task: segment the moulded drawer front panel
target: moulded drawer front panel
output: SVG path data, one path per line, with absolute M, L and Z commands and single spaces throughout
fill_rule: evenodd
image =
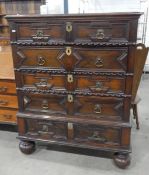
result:
M 95 119 L 112 120 L 121 120 L 122 118 L 124 105 L 123 102 L 123 98 L 104 97 L 102 97 L 90 96 L 92 97 L 86 96 L 87 97 L 81 96 L 75 96 L 74 101 L 74 114 L 76 117 L 88 119 Z
M 17 40 L 31 40 L 36 42 L 40 42 L 41 41 L 46 42 L 50 40 L 64 40 L 65 38 L 65 29 L 62 23 L 42 22 L 34 22 L 32 23 L 23 23 L 17 25 Z
M 21 74 L 20 76 L 24 77 L 23 78 L 22 86 L 24 87 L 28 87 L 38 89 L 48 90 L 52 89 L 59 90 L 64 90 L 65 88 L 65 76 L 63 75 L 53 75 L 37 73 L 35 74 Z
M 127 48 L 123 49 L 119 48 L 100 48 L 96 49 L 88 48 L 75 48 L 74 51 L 75 52 L 79 55 L 80 59 L 76 65 L 75 68 L 78 69 L 88 70 L 105 71 L 126 71 L 127 69 Z
M 92 146 L 99 146 L 103 144 L 116 145 L 120 145 L 120 139 L 121 129 L 119 128 L 113 128 L 95 125 L 81 125 L 75 124 L 73 125 L 74 129 L 74 141 L 79 143 L 82 144 L 86 144 Z
M 111 41 L 123 39 L 123 40 L 128 41 L 129 39 L 129 30 L 128 23 L 121 23 L 115 22 L 116 23 L 103 20 L 100 21 L 96 20 L 98 21 L 85 22 L 81 22 L 75 23 L 75 37 L 76 41 L 87 41 L 100 42 Z
M 61 114 L 62 116 L 66 114 L 67 114 L 67 110 L 69 109 L 69 104 L 68 104 L 66 96 L 62 95 L 30 95 L 26 95 L 28 94 L 24 95 L 22 99 L 24 103 L 24 110 L 26 111 L 30 111 L 40 113 L 45 113 L 51 115 L 57 114 Z
M 27 119 L 25 120 L 26 124 L 26 131 L 25 135 L 29 136 L 33 138 L 47 140 L 63 141 L 66 140 L 67 136 L 67 124 L 64 122 L 59 122 L 51 121 L 41 120 L 31 119 Z
M 125 77 L 121 77 L 103 76 L 91 76 L 87 75 L 89 76 L 76 76 L 75 78 L 77 82 L 77 90 L 85 90 L 98 93 L 124 93 L 125 91 Z

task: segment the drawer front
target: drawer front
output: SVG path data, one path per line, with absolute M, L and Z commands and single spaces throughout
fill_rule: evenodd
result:
M 0 94 L 6 94 L 4 93 L 11 94 L 16 94 L 16 86 L 15 82 L 12 82 L 0 81 Z
M 48 42 L 50 40 L 64 40 L 65 38 L 65 25 L 64 25 L 61 23 L 55 23 L 55 21 L 50 21 L 50 23 L 48 22 L 43 22 L 24 23 L 18 23 L 17 26 L 17 34 L 16 39 L 19 40 L 29 40 L 37 42 Z
M 14 63 L 15 67 L 28 66 L 39 68 L 44 67 L 60 69 L 64 69 L 68 71 L 82 69 L 87 70 L 89 69 L 99 71 L 126 71 L 127 63 L 127 48 L 103 48 L 96 49 L 90 48 L 75 48 L 71 47 L 67 46 L 69 47 L 41 48 L 36 47 L 28 48 L 15 48 L 14 51 L 16 52 L 16 56 L 14 60 Z
M 59 53 L 61 52 L 62 48 L 42 48 L 34 47 L 30 48 L 27 47 L 23 48 L 15 48 L 14 50 L 16 54 L 16 57 L 14 59 L 14 66 L 17 67 L 26 66 L 40 68 L 47 67 L 58 68 L 62 68 L 62 66 L 58 59 L 57 58 Z
M 79 22 L 75 23 L 75 39 L 78 41 L 86 41 L 101 42 L 119 40 L 128 41 L 129 39 L 129 30 L 128 23 L 121 23 L 123 22 L 118 23 L 118 21 L 114 22 L 112 22 L 102 20 L 102 21 L 81 22 Z
M 94 21 L 94 19 L 89 20 L 89 21 L 84 20 L 79 22 L 79 20 L 75 21 L 69 20 L 68 18 L 68 21 L 63 20 L 59 21 L 59 20 L 56 21 L 50 20 L 50 23 L 45 21 L 46 22 L 35 22 L 35 21 L 31 23 L 30 22 L 26 23 L 18 23 L 16 27 L 17 27 L 17 31 L 16 40 L 29 40 L 37 42 L 60 41 L 70 40 L 73 41 L 73 40 L 80 41 L 86 41 L 101 42 L 118 40 L 129 41 L 129 24 L 128 22 L 116 21 L 103 20 L 98 20 Z M 15 33 L 14 29 L 11 33 Z
M 73 124 L 74 133 L 73 140 L 73 141 L 80 144 L 85 144 L 91 146 L 99 146 L 103 144 L 110 145 L 120 145 L 121 137 L 121 130 L 122 129 L 118 128 L 107 126 L 89 125 Z
M 4 95 L 0 95 L 0 107 L 6 107 L 13 108 L 17 109 L 18 107 L 18 103 L 17 96 Z
M 80 59 L 75 66 L 75 69 L 86 69 L 84 70 L 92 69 L 98 71 L 116 71 L 126 71 L 127 67 L 127 48 L 121 49 L 123 48 L 101 48 L 97 49 L 89 48 L 74 48 L 74 51 L 72 51 L 78 54 L 76 54 Z
M 19 74 L 22 80 L 21 85 L 22 86 L 27 87 L 44 90 L 50 90 L 48 89 L 59 90 L 65 90 L 65 76 L 63 75 L 56 75 L 42 74 L 38 73 L 36 74 Z
M 100 93 L 124 93 L 125 89 L 125 79 L 124 77 L 120 77 L 104 76 L 76 76 L 75 78 L 77 82 L 77 90 L 81 90 L 82 91 L 86 90 L 88 91 Z
M 47 140 L 64 141 L 66 140 L 67 136 L 67 124 L 64 122 L 49 121 L 43 120 L 27 119 L 25 119 L 26 126 L 25 124 L 26 129 L 25 133 L 19 133 L 21 136 L 21 134 L 24 135 L 24 134 L 32 138 Z M 20 131 L 20 128 L 19 129 Z
M 53 115 L 56 114 L 62 115 L 66 115 L 68 108 L 69 110 L 69 105 L 70 105 L 67 101 L 66 97 L 62 95 L 30 95 L 24 95 L 23 100 L 24 105 L 24 109 L 22 110 L 28 111 L 40 113 L 44 113 Z
M 75 96 L 74 99 L 74 103 L 73 114 L 75 117 L 89 119 L 97 119 L 110 120 L 121 120 L 123 115 L 123 113 L 124 103 L 122 98 L 108 97 L 103 97 L 89 96 L 91 97 L 85 96 Z
M 0 109 L 0 122 L 16 123 L 17 123 L 16 115 L 17 111 L 15 110 L 8 110 Z

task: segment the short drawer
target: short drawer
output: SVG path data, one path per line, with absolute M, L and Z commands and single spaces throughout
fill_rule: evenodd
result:
M 75 76 L 75 80 L 77 81 L 76 89 L 79 91 L 89 91 L 99 93 L 110 93 L 108 94 L 115 93 L 124 93 L 125 91 L 125 77 L 107 76 L 93 76 L 87 75 L 89 76 Z
M 112 22 L 108 20 L 103 20 L 104 18 L 100 21 L 101 20 L 95 20 L 97 21 L 91 20 L 90 22 L 86 21 L 82 22 L 83 21 L 74 23 L 75 31 L 75 37 L 76 41 L 85 41 L 102 42 L 119 40 L 128 41 L 129 39 L 129 24 L 121 21 L 114 21 Z
M 4 122 L 9 123 L 17 123 L 16 115 L 17 111 L 15 110 L 10 110 L 0 109 L 0 122 L 2 122 L 6 123 Z
M 121 128 L 115 127 L 106 126 L 94 125 L 89 125 L 73 124 L 73 141 L 77 143 L 92 146 L 99 146 L 104 144 L 107 145 L 120 145 L 121 143 Z
M 90 69 L 90 71 L 92 70 L 101 71 L 127 71 L 127 48 L 116 48 L 112 47 L 114 48 L 100 48 L 96 49 L 90 48 L 74 48 L 74 52 L 78 54 L 80 59 L 75 66 L 75 70 L 81 69 L 86 70 Z
M 18 72 L 18 77 L 19 75 L 22 80 L 21 85 L 19 86 L 23 87 L 39 89 L 48 90 L 52 89 L 55 90 L 65 90 L 65 84 L 66 82 L 65 75 L 50 75 L 45 73 L 45 74 L 38 73 L 36 74 L 19 74 Z
M 75 96 L 74 99 L 74 105 L 73 112 L 72 114 L 77 118 L 91 119 L 110 120 L 121 120 L 123 116 L 124 106 L 124 100 L 123 98 L 111 97 L 106 97 L 88 96 Z
M 50 20 L 50 22 L 34 22 L 36 21 L 29 23 L 31 22 L 24 23 L 26 22 L 20 23 L 18 23 L 16 27 L 17 27 L 17 33 L 16 40 L 28 40 L 38 42 L 48 42 L 50 40 L 65 40 L 65 25 L 63 25 L 62 21 L 61 23 L 57 23 L 54 21 Z M 13 29 L 12 32 L 13 34 Z
M 0 81 L 0 94 L 16 94 L 16 86 L 15 82 L 12 82 Z
M 30 95 L 26 94 L 22 99 L 23 99 L 23 104 L 24 106 L 22 110 L 27 111 L 35 112 L 40 113 L 44 113 L 54 115 L 56 114 L 61 116 L 66 114 L 70 104 L 67 102 L 66 97 L 67 96 L 61 95 L 38 95 L 40 94 L 34 95 Z
M 17 109 L 18 107 L 18 103 L 17 96 L 4 95 L 0 95 L 0 107 L 4 107 L 13 108 Z
M 63 122 L 53 121 L 44 120 L 28 119 L 20 119 L 19 117 L 18 122 L 21 120 L 25 120 L 23 121 L 27 124 L 23 127 L 25 127 L 25 131 L 22 133 L 23 132 L 19 132 L 20 135 L 25 135 L 32 138 L 47 140 L 61 141 L 65 141 L 67 138 L 67 123 Z M 19 128 L 19 131 L 23 129 Z M 20 128 L 20 125 L 19 126 Z
M 25 66 L 32 67 L 41 68 L 45 67 L 54 68 L 62 68 L 62 65 L 57 58 L 59 53 L 64 49 L 62 48 L 46 48 L 30 47 L 19 47 L 14 49 L 16 53 L 16 57 L 14 59 L 14 66 L 18 68 L 19 67 L 27 67 Z

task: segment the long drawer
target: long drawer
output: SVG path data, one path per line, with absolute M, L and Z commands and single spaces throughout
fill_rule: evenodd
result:
M 114 97 L 105 97 L 89 96 L 69 95 L 36 95 L 27 94 L 23 95 L 22 93 L 22 96 L 23 102 L 22 111 L 39 113 L 49 115 L 56 115 L 71 118 L 89 119 L 102 120 L 122 120 L 123 118 L 124 104 L 126 103 L 126 99 Z
M 17 109 L 18 107 L 18 103 L 17 96 L 4 95 L 0 95 L 0 107 L 4 107 Z
M 42 42 L 55 41 L 73 41 L 76 39 L 83 42 L 84 41 L 92 41 L 97 42 L 116 40 L 123 40 L 128 41 L 130 40 L 129 31 L 129 23 L 126 19 L 125 21 L 120 18 L 119 20 L 114 20 L 114 21 L 108 17 L 104 16 L 104 21 L 103 18 L 92 16 L 88 17 L 91 19 L 86 19 L 82 17 L 78 16 L 79 17 L 75 16 L 76 19 L 72 19 L 71 17 L 66 20 L 64 17 L 64 19 L 60 18 L 57 17 L 57 20 L 51 19 L 47 21 L 44 21 L 37 19 L 33 21 L 23 22 L 22 24 L 22 21 L 17 23 L 13 25 L 13 27 L 11 31 L 14 35 L 14 39 L 17 40 L 26 40 Z M 16 31 L 17 29 L 17 35 L 15 35 Z
M 41 68 L 60 69 L 64 69 L 68 71 L 77 70 L 75 71 L 82 69 L 80 70 L 88 71 L 86 70 L 95 71 L 127 71 L 126 66 L 127 68 L 127 48 L 122 48 L 124 47 L 119 48 L 113 47 L 101 48 L 95 49 L 97 48 L 87 48 L 71 47 L 68 46 L 64 47 L 54 47 L 46 48 L 48 47 L 43 48 L 37 47 L 26 47 L 22 48 L 22 47 L 15 48 L 15 51 L 16 55 L 14 58 L 14 65 L 16 68 L 23 67 L 34 68 L 32 67 Z
M 17 123 L 16 115 L 17 111 L 18 110 L 10 110 L 4 109 L 0 109 L 0 122 L 9 123 Z
M 26 137 L 28 137 L 32 139 L 36 139 L 48 141 L 63 141 L 67 143 L 95 147 L 99 147 L 105 145 L 105 147 L 108 146 L 121 146 L 126 147 L 129 145 L 130 139 L 129 137 L 123 138 L 130 133 L 130 128 L 128 127 L 107 126 L 106 125 L 86 124 L 74 123 L 70 123 L 58 121 L 54 121 L 42 119 L 34 119 L 20 118 L 18 115 L 19 131 L 19 136 Z M 27 124 L 22 127 L 21 127 L 23 123 Z
M 52 75 L 45 73 L 32 73 L 34 74 L 28 73 L 23 73 L 17 72 L 17 77 L 20 77 L 21 81 L 19 82 L 17 82 L 17 86 L 20 87 L 28 88 L 41 89 L 47 90 L 51 89 L 60 90 L 79 91 L 87 91 L 99 93 L 125 93 L 125 87 L 126 81 L 125 77 L 113 76 L 92 76 L 90 75 L 86 76 L 74 75 L 70 73 L 71 74 L 63 75 Z

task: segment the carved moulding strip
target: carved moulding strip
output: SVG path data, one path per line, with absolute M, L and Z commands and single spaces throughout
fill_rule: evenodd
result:
M 27 73 L 42 73 L 57 74 L 61 74 L 65 75 L 69 74 L 78 75 L 92 75 L 99 76 L 97 75 L 106 76 L 118 76 L 122 77 L 127 76 L 133 76 L 133 73 L 119 72 L 106 72 L 90 71 L 73 71 L 69 72 L 64 70 L 56 69 L 58 70 L 53 69 L 43 68 L 44 69 L 40 68 L 41 69 L 35 68 L 15 68 L 14 70 L 18 72 Z
M 41 42 L 26 41 L 24 40 L 25 41 L 21 40 L 23 41 L 11 41 L 11 44 L 14 45 L 29 46 L 69 46 L 67 45 L 72 46 L 136 46 L 136 43 L 134 42 L 96 42 L 82 41 L 84 40 L 77 42 L 79 41 L 75 42 L 72 42 L 58 41 Z
M 44 94 L 59 95 L 76 95 L 89 96 L 93 96 L 108 97 L 118 97 L 131 98 L 131 95 L 121 94 L 115 93 L 117 94 L 110 94 L 102 93 L 98 93 L 86 91 L 74 91 L 58 90 L 52 90 L 54 89 L 48 90 L 43 90 L 28 88 L 17 88 L 18 91 L 22 91 L 22 92 L 30 94 L 30 93 L 33 94 Z

